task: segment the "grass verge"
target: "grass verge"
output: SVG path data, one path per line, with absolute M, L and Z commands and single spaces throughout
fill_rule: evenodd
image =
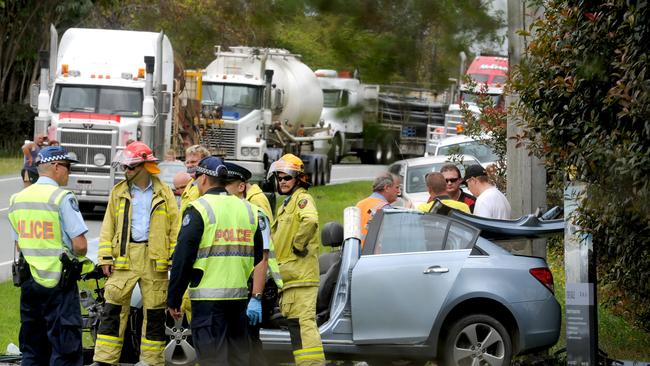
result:
M 23 158 L 16 156 L 0 156 L 0 176 L 10 175 L 14 175 L 18 178 L 20 175 L 20 171 L 23 165 Z
M 600 347 L 612 357 L 619 359 L 632 360 L 650 360 L 650 335 L 631 325 L 621 317 L 615 315 L 603 306 L 599 306 L 599 327 Z M 371 182 L 354 182 L 344 184 L 310 188 L 309 192 L 314 196 L 319 213 L 319 219 L 321 226 L 330 221 L 343 222 L 343 209 L 354 204 L 359 200 L 369 195 L 371 188 Z M 19 301 L 20 291 L 9 282 L 0 284 L 0 309 L 5 309 L 0 314 L 0 354 L 4 352 L 8 343 L 18 343 L 19 317 Z M 565 279 L 563 261 L 563 247 L 561 243 L 549 245 L 548 257 L 547 261 L 555 279 L 556 298 L 562 306 L 563 316 L 562 329 L 559 342 L 551 349 L 552 353 L 566 346 L 564 322 L 564 299 Z M 282 204 L 283 197 L 279 197 L 277 207 Z

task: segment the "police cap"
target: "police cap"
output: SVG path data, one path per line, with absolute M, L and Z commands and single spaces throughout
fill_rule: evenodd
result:
M 229 180 L 241 180 L 242 182 L 246 182 L 251 178 L 252 174 L 249 170 L 239 165 L 225 161 L 225 165 L 228 171 L 227 178 Z
M 68 161 L 72 163 L 78 163 L 79 161 L 75 159 L 72 155 L 67 152 L 66 149 L 61 146 L 50 146 L 43 148 L 39 151 L 35 160 L 36 165 L 58 161 Z
M 208 156 L 201 159 L 196 169 L 196 174 L 203 174 L 214 177 L 222 178 L 226 178 L 228 175 L 228 171 L 221 157 L 213 156 Z

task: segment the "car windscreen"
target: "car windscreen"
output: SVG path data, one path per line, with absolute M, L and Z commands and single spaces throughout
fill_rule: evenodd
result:
M 443 156 L 462 154 L 474 156 L 480 163 L 494 162 L 498 160 L 498 157 L 490 147 L 478 141 L 469 141 L 445 146 L 440 146 L 435 154 Z
M 234 84 L 206 83 L 202 85 L 202 105 L 218 105 L 222 106 L 223 116 L 227 118 L 238 119 L 257 109 L 261 109 L 262 97 L 262 87 L 260 86 Z
M 426 164 L 427 165 L 408 166 L 405 187 L 406 193 L 416 193 L 427 192 L 427 189 L 425 175 L 431 172 L 439 172 L 442 167 L 443 166 L 450 163 L 450 161 L 445 161 L 445 162 Z M 455 163 L 461 173 L 461 176 L 464 175 L 465 167 L 474 164 L 478 164 L 478 161 L 466 157 L 461 161 L 456 161 Z
M 389 254 L 434 251 L 470 249 L 474 246 L 479 234 L 478 229 L 444 216 L 413 211 L 393 210 L 382 210 L 377 218 L 381 223 L 375 222 L 374 229 L 379 225 L 377 236 L 369 235 L 365 244 L 363 254 Z
M 139 117 L 142 115 L 143 93 L 142 88 L 134 88 L 116 87 L 92 85 L 79 85 L 57 84 L 53 95 L 51 108 L 54 113 L 66 112 L 79 112 L 98 113 L 116 115 L 127 117 Z

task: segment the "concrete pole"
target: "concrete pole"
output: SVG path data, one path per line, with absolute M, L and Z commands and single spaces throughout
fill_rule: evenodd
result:
M 528 149 L 515 147 L 515 141 L 509 138 L 521 133 L 521 128 L 516 125 L 521 121 L 509 112 L 507 119 L 507 134 L 508 138 L 507 153 L 507 196 L 512 208 L 512 217 L 517 218 L 523 215 L 535 212 L 538 207 L 546 210 L 546 172 L 541 160 L 528 155 Z M 544 15 L 542 9 L 531 8 L 530 1 L 523 0 L 508 0 L 508 51 L 510 68 L 519 63 L 527 46 L 528 39 L 517 34 L 517 30 L 528 29 L 534 18 Z M 545 240 L 535 240 L 522 243 L 512 243 L 511 250 L 524 254 L 542 257 L 546 258 L 546 247 Z M 506 97 L 506 106 L 515 105 L 520 97 L 516 94 L 512 93 Z

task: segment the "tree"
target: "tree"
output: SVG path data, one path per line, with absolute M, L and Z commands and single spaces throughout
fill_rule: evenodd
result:
M 608 1 L 570 1 L 552 0 L 545 3 L 545 17 L 534 22 L 528 32 L 534 36 L 520 65 L 516 65 L 511 76 L 512 88 L 521 95 L 518 110 L 524 121 L 524 133 L 518 137 L 520 143 L 526 143 L 533 153 L 546 159 L 549 169 L 565 174 L 567 178 L 589 182 L 588 197 L 578 209 L 581 214 L 580 225 L 592 235 L 598 255 L 599 272 L 611 290 L 606 295 L 611 300 L 621 300 L 647 330 L 650 325 L 650 100 L 647 45 L 650 40 L 650 11 L 644 2 L 618 0 Z

